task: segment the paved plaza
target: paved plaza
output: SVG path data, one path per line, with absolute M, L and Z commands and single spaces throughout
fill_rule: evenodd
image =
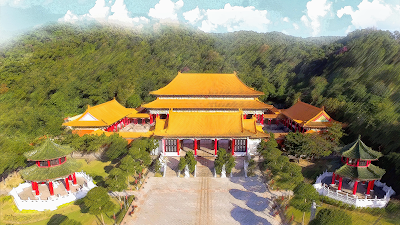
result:
M 167 225 L 176 224 L 274 224 L 280 224 L 279 216 L 274 217 L 270 210 L 272 206 L 271 200 L 272 194 L 269 192 L 259 176 L 248 178 L 243 177 L 223 178 L 203 177 L 181 178 L 169 176 L 167 177 L 149 177 L 140 192 L 135 195 L 139 198 L 133 204 L 138 206 L 132 216 L 127 216 L 122 224 L 163 224 Z

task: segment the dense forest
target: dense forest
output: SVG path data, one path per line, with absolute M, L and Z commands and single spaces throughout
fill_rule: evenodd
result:
M 348 136 L 343 138 L 343 142 L 348 143 L 360 133 L 366 143 L 385 154 L 380 163 L 387 171 L 386 177 L 400 175 L 400 126 L 399 122 L 400 108 L 400 33 L 370 29 L 354 31 L 345 37 L 298 38 L 275 32 L 270 33 L 238 32 L 222 34 L 210 34 L 177 26 L 163 27 L 156 31 L 136 32 L 123 28 L 94 25 L 88 28 L 70 25 L 54 25 L 38 29 L 22 36 L 11 44 L 0 50 L 0 144 L 2 165 L 9 160 L 16 160 L 28 147 L 17 148 L 23 143 L 30 143 L 37 138 L 46 135 L 61 135 L 63 118 L 84 112 L 87 106 L 99 104 L 115 98 L 126 107 L 136 107 L 155 98 L 148 93 L 165 85 L 173 79 L 177 72 L 200 72 L 231 73 L 236 70 L 239 77 L 248 85 L 266 94 L 259 99 L 280 108 L 289 107 L 299 98 L 316 106 L 325 106 L 326 111 L 336 120 L 346 123 Z M 2 166 L 0 172 L 15 168 Z

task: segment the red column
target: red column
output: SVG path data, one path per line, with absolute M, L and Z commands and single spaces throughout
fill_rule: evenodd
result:
M 49 182 L 49 187 L 50 195 L 53 196 L 54 195 L 54 191 L 52 181 Z
M 216 138 L 214 142 L 214 147 L 215 155 L 217 155 L 217 151 L 218 141 Z
M 40 166 L 40 162 L 38 161 L 36 161 L 37 166 Z
M 50 167 L 51 166 L 50 161 L 51 160 L 46 161 L 48 162 L 48 167 Z
M 67 191 L 70 191 L 69 181 L 68 178 L 65 178 L 66 188 Z
M 332 180 L 331 184 L 335 184 L 335 174 L 334 172 L 332 176 Z
M 246 119 L 246 114 L 243 114 L 243 119 Z
M 177 155 L 179 155 L 180 145 L 180 141 L 181 140 L 177 139 Z
M 264 124 L 264 114 L 261 114 L 261 124 Z
M 35 195 L 39 195 L 39 191 L 38 184 L 37 182 L 34 182 L 35 186 Z
M 370 193 L 372 181 L 369 181 L 368 183 L 367 190 L 366 194 L 369 195 Z
M 32 187 L 32 191 L 36 191 L 35 182 L 31 182 Z
M 198 140 L 194 139 L 194 155 L 197 155 L 197 141 Z
M 166 117 L 167 121 L 169 118 L 169 114 L 167 114 Z
M 76 185 L 77 184 L 76 177 L 75 173 L 73 173 L 73 184 Z
M 357 188 L 358 182 L 359 181 L 355 181 L 353 191 L 353 195 L 356 195 Z
M 232 155 L 234 155 L 235 141 L 235 139 L 232 139 L 232 144 L 231 142 L 232 147 L 232 151 L 231 149 Z
M 146 124 L 145 123 L 145 119 L 143 117 L 142 121 L 142 125 Z
M 371 180 L 373 181 L 369 181 L 371 182 L 370 186 L 370 190 L 373 190 L 374 186 L 374 184 L 375 180 Z
M 356 166 L 359 167 L 359 160 L 358 158 Z
M 59 164 L 61 164 L 61 158 L 59 158 Z
M 138 124 L 138 120 L 136 119 L 134 119 L 134 124 Z
M 340 177 L 339 180 L 338 190 L 341 190 L 342 186 L 342 177 Z
M 150 124 L 154 123 L 153 122 L 153 116 L 154 115 L 150 114 Z

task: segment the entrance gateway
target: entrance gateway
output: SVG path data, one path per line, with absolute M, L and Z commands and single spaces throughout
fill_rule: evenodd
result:
M 187 152 L 191 151 L 195 156 L 206 157 L 216 157 L 218 150 L 222 148 L 226 150 L 228 154 L 237 155 L 247 155 L 248 145 L 247 139 L 192 139 L 182 139 L 184 140 L 176 139 L 162 139 L 162 144 L 163 156 L 180 156 L 184 157 Z

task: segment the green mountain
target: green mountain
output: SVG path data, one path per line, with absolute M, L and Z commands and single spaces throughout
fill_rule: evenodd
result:
M 165 85 L 175 77 L 178 71 L 229 73 L 236 70 L 240 78 L 248 85 L 266 94 L 260 98 L 265 102 L 272 103 L 279 107 L 289 107 L 299 96 L 304 101 L 319 106 L 324 105 L 334 119 L 347 123 L 350 141 L 360 133 L 365 139 L 367 144 L 385 153 L 394 152 L 400 153 L 400 127 L 399 123 L 400 107 L 400 40 L 398 32 L 370 30 L 358 30 L 345 37 L 298 38 L 275 32 L 270 33 L 238 32 L 223 34 L 209 34 L 180 27 L 162 27 L 159 31 L 139 33 L 123 28 L 95 25 L 89 28 L 67 25 L 58 25 L 45 27 L 27 34 L 0 51 L 0 129 L 3 137 L 9 137 L 28 141 L 44 135 L 61 135 L 63 118 L 83 112 L 87 105 L 96 105 L 114 98 L 128 107 L 138 106 L 138 100 L 149 102 L 153 97 L 148 93 Z

